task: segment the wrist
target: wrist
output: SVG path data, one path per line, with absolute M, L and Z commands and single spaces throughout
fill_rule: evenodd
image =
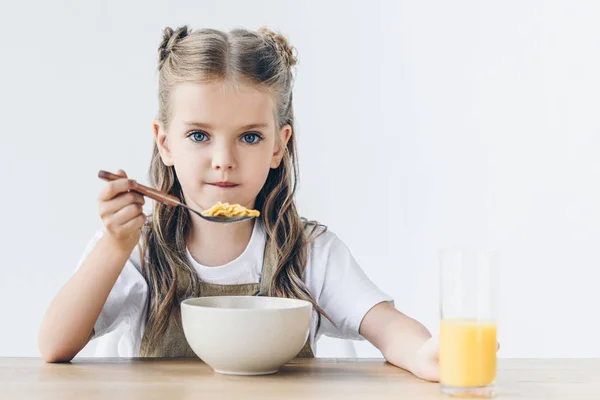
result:
M 129 256 L 138 243 L 139 239 L 135 238 L 118 238 L 114 236 L 111 232 L 107 231 L 103 237 L 106 245 L 113 254 L 116 253 L 115 255 Z

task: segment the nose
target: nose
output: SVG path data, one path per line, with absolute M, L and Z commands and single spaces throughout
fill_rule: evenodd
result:
M 212 165 L 213 169 L 218 170 L 232 170 L 236 167 L 235 156 L 233 150 L 229 145 L 223 143 L 216 146 L 214 152 L 212 159 Z

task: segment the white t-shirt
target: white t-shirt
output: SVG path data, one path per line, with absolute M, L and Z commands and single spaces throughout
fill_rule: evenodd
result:
M 313 312 L 309 337 L 313 351 L 316 355 L 316 343 L 321 335 L 356 340 L 364 340 L 359 334 L 359 326 L 364 316 L 372 307 L 381 302 L 387 301 L 393 304 L 393 299 L 379 289 L 366 275 L 357 263 L 346 245 L 332 232 L 328 230 L 311 242 L 308 252 L 308 261 L 305 273 L 305 283 L 316 302 L 329 316 L 336 326 L 326 319 L 322 318 L 320 330 L 316 333 L 317 317 Z M 96 356 L 110 356 L 133 357 L 139 356 L 139 350 L 146 322 L 147 312 L 148 286 L 141 273 L 140 252 L 137 246 L 130 256 L 109 295 L 94 326 L 95 334 L 94 339 L 98 339 Z M 195 268 L 201 281 L 213 284 L 230 284 L 259 283 L 261 275 L 266 238 L 266 233 L 262 223 L 257 221 L 246 249 L 238 258 L 222 266 L 206 267 L 194 260 L 188 250 L 188 259 Z M 79 263 L 78 268 L 105 232 L 98 231 L 88 245 Z M 112 332 L 111 338 L 102 342 L 104 336 Z

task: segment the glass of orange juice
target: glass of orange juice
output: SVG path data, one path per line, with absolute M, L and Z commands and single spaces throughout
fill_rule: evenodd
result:
M 496 352 L 497 348 L 496 298 L 496 267 L 498 255 L 494 250 L 443 250 L 440 255 L 441 259 L 440 306 L 441 315 L 440 328 L 440 349 L 439 356 L 441 393 L 459 397 L 493 397 L 497 366 Z

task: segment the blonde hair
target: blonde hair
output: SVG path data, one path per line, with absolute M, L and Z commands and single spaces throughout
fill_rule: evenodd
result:
M 293 133 L 287 144 L 282 161 L 278 168 L 270 170 L 266 181 L 256 200 L 255 208 L 261 211 L 261 219 L 266 229 L 267 238 L 276 250 L 277 266 L 268 292 L 270 296 L 302 299 L 311 302 L 318 315 L 318 327 L 322 316 L 328 317 L 314 300 L 303 280 L 308 257 L 308 243 L 327 228 L 300 218 L 294 200 L 297 181 L 297 165 L 292 98 L 293 75 L 292 68 L 297 62 L 294 50 L 283 36 L 265 28 L 254 31 L 236 29 L 227 33 L 211 29 L 191 30 L 184 26 L 174 30 L 166 27 L 159 49 L 159 120 L 167 130 L 171 114 L 170 97 L 174 87 L 182 82 L 221 82 L 229 84 L 244 84 L 267 90 L 272 94 L 275 106 L 274 116 L 279 128 L 290 124 Z M 188 212 L 182 208 L 156 203 L 145 230 L 142 254 L 148 254 L 148 259 L 143 264 L 142 271 L 148 283 L 153 304 L 149 312 L 148 325 L 154 327 L 151 343 L 157 342 L 166 329 L 170 314 L 179 311 L 180 298 L 177 293 L 177 273 L 187 274 L 195 289 L 199 292 L 199 278 L 187 259 L 186 243 L 191 221 Z M 184 201 L 182 190 L 173 167 L 168 167 L 162 162 L 155 142 L 149 174 L 153 186 Z

